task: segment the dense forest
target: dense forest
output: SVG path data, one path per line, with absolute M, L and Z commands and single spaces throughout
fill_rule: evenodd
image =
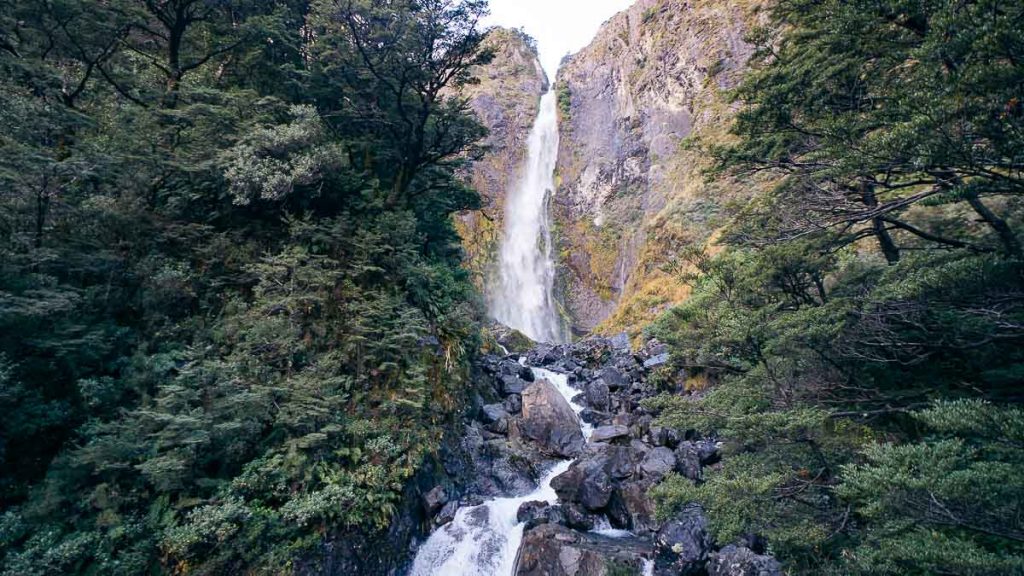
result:
M 486 0 L 0 0 L 0 575 L 282 574 L 331 534 L 377 534 L 389 529 L 410 479 L 436 453 L 447 428 L 473 402 L 473 365 L 487 336 L 483 300 L 468 275 L 451 216 L 480 206 L 464 175 L 488 134 L 459 92 L 493 55 L 483 44 Z M 726 140 L 685 142 L 711 160 L 704 177 L 757 189 L 714 245 L 684 247 L 668 266 L 678 283 L 693 287 L 688 301 L 665 312 L 645 333 L 667 345 L 671 360 L 653 375 L 664 393 L 644 403 L 661 424 L 719 439 L 727 456 L 698 483 L 674 473 L 651 491 L 661 517 L 699 501 L 719 542 L 757 537 L 791 574 L 1024 574 L 1024 176 L 1024 3 L 1008 0 L 773 0 L 766 22 L 750 36 L 757 50 L 732 98 L 738 112 Z
M 720 433 L 735 454 L 699 487 L 678 477 L 656 488 L 656 496 L 668 510 L 695 499 L 706 505 L 720 539 L 751 533 L 763 535 L 794 574 L 1024 574 L 1024 295 L 1020 238 L 1024 184 L 1024 6 L 1011 2 L 864 2 L 781 0 L 773 5 L 770 27 L 757 31 L 753 68 L 733 95 L 741 107 L 729 143 L 705 146 L 716 162 L 708 177 L 732 172 L 768 189 L 742 211 L 725 236 L 727 248 L 714 256 L 695 248 L 678 255 L 682 278 L 694 286 L 693 298 L 658 321 L 652 331 L 673 346 L 675 365 L 714 385 L 698 399 L 665 396 L 654 401 L 664 421 Z
M 477 196 L 453 176 L 484 131 L 450 92 L 486 54 L 478 50 L 483 2 L 402 1 L 396 2 L 48 0 L 4 2 L 0 14 L 0 180 L 0 509 L 0 563 L 5 574 L 279 573 L 330 526 L 373 531 L 387 524 L 403 484 L 436 443 L 441 424 L 458 405 L 469 354 L 476 345 L 479 311 L 464 273 L 449 214 L 476 206 Z

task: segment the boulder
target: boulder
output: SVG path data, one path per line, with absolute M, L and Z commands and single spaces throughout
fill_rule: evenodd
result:
M 640 468 L 645 477 L 659 480 L 675 468 L 676 463 L 676 459 L 672 450 L 666 447 L 657 447 L 647 453 L 640 465 Z
M 655 541 L 664 558 L 668 558 L 672 568 L 672 573 L 687 576 L 702 574 L 714 542 L 708 532 L 708 523 L 701 507 L 693 503 L 686 506 L 670 520 L 664 524 L 658 532 Z
M 552 384 L 546 380 L 538 379 L 522 392 L 522 409 L 520 430 L 524 436 L 538 443 L 546 453 L 561 457 L 574 457 L 581 452 L 585 444 L 578 419 L 568 403 Z
M 522 394 L 529 384 L 528 382 L 515 375 L 504 375 L 500 377 L 501 388 L 501 392 L 503 395 Z
M 623 425 L 619 425 L 606 426 L 602 426 L 595 429 L 590 437 L 590 442 L 609 442 L 616 439 L 629 437 L 629 428 Z
M 422 495 L 422 503 L 424 511 L 429 519 L 439 512 L 444 505 L 448 502 L 448 496 L 446 491 L 443 486 L 437 485 L 426 493 Z
M 570 467 L 567 471 L 552 480 L 551 485 L 562 502 L 567 503 L 578 503 L 588 510 L 597 511 L 605 508 L 617 483 L 633 476 L 633 462 L 630 447 L 624 446 L 601 444 L 591 444 Z
M 609 343 L 616 351 L 630 352 L 630 340 L 628 334 L 624 332 L 622 332 L 610 338 Z
M 608 386 L 603 379 L 599 378 L 588 383 L 585 388 L 585 397 L 587 405 L 596 410 L 605 411 L 609 410 L 610 391 Z
M 675 468 L 676 472 L 691 480 L 698 481 L 702 479 L 702 469 L 699 449 L 696 443 L 690 441 L 686 441 L 679 444 L 674 453 L 676 461 Z
M 655 525 L 653 504 L 647 496 L 648 484 L 634 481 L 620 485 L 613 492 L 607 508 L 608 517 L 614 527 L 633 531 L 638 534 L 653 531 Z
M 521 504 L 517 512 L 517 522 L 527 523 L 525 529 L 528 530 L 541 524 L 550 523 L 564 523 L 565 520 L 564 515 L 560 506 L 552 506 L 546 502 L 542 501 L 531 501 Z
M 455 501 L 450 501 L 444 505 L 434 518 L 434 524 L 439 527 L 449 523 L 453 520 L 459 508 L 459 503 Z
M 647 560 L 653 556 L 652 546 L 647 542 L 633 538 L 610 538 L 591 533 L 574 531 L 564 526 L 549 523 L 538 526 L 524 535 L 514 572 L 517 576 L 595 576 L 626 573 L 639 574 Z
M 587 511 L 582 505 L 575 503 L 565 503 L 560 506 L 562 513 L 565 525 L 571 528 L 585 532 L 594 529 L 598 519 L 597 515 Z
M 758 554 L 747 548 L 733 545 L 729 545 L 710 555 L 710 559 L 707 565 L 708 576 L 782 576 L 781 564 L 772 556 Z
M 520 394 L 512 394 L 503 399 L 503 406 L 508 413 L 513 414 L 520 414 L 522 407 L 522 399 Z
M 601 372 L 601 377 L 604 381 L 610 390 L 617 390 L 629 385 L 629 381 L 622 373 L 619 369 L 614 366 L 608 366 Z

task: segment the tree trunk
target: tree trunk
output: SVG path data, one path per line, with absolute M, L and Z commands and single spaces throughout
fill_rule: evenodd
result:
M 900 254 L 899 249 L 894 242 L 886 227 L 886 222 L 882 216 L 877 216 L 871 219 L 872 227 L 874 233 L 879 243 L 882 252 L 887 261 L 891 265 L 896 264 L 900 258 Z M 864 204 L 870 208 L 878 207 L 878 203 L 873 185 L 866 183 L 862 183 L 862 200 Z
M 1013 257 L 1018 259 L 1022 257 L 1022 250 L 1021 245 L 1015 234 L 1006 221 L 1001 218 L 997 215 L 987 206 L 983 203 L 977 194 L 971 194 L 967 196 L 966 201 L 974 210 L 998 235 L 1007 253 Z

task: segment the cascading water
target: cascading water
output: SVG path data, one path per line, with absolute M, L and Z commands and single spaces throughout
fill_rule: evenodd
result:
M 552 479 L 569 469 L 571 460 L 563 460 L 545 474 L 536 490 L 524 496 L 497 498 L 480 505 L 460 509 L 452 521 L 435 531 L 419 549 L 410 572 L 410 576 L 510 576 L 513 572 L 525 525 L 517 520 L 518 509 L 524 503 L 530 501 L 543 501 L 553 504 L 557 502 L 557 496 L 551 485 Z M 566 375 L 538 368 L 532 368 L 536 377 L 550 381 L 578 415 L 583 407 L 570 401 L 578 392 L 569 386 Z M 584 423 L 581 428 L 585 438 L 589 438 L 592 428 Z
M 500 322 L 518 330 L 536 342 L 559 343 L 566 341 L 566 333 L 557 310 L 553 293 L 555 271 L 552 256 L 551 228 L 548 205 L 555 188 L 554 175 L 558 152 L 559 140 L 555 92 L 553 88 L 541 97 L 539 112 L 529 136 L 526 164 L 518 184 L 507 194 L 505 210 L 505 228 L 500 251 L 498 277 L 490 296 L 490 314 Z

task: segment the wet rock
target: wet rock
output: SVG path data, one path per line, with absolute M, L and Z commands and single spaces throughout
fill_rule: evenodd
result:
M 608 386 L 603 379 L 599 378 L 588 383 L 585 389 L 585 394 L 586 404 L 595 410 L 604 411 L 609 410 L 610 391 Z
M 708 523 L 700 505 L 692 504 L 685 507 L 659 530 L 656 537 L 656 543 L 663 556 L 671 566 L 671 573 L 686 576 L 702 574 L 714 542 L 708 532 Z
M 640 465 L 640 468 L 645 477 L 647 477 L 659 480 L 675 468 L 676 462 L 675 455 L 672 450 L 666 447 L 657 447 L 647 453 Z
M 520 365 L 517 374 L 519 378 L 527 382 L 535 382 L 535 376 L 533 370 L 529 367 Z
M 451 522 L 454 518 L 459 508 L 458 502 L 450 501 L 444 505 L 434 518 L 433 523 L 434 521 L 435 526 L 442 526 Z
M 612 479 L 609 473 L 609 460 L 606 453 L 589 451 L 565 472 L 553 479 L 551 485 L 561 500 L 565 502 L 578 503 L 588 510 L 595 511 L 602 509 L 608 504 L 613 488 Z
M 517 576 L 596 576 L 622 573 L 639 574 L 645 561 L 654 554 L 650 544 L 642 540 L 630 538 L 615 539 L 571 530 L 556 524 L 544 524 L 527 532 L 524 536 L 514 572 Z
M 780 563 L 772 556 L 757 554 L 748 548 L 732 545 L 728 545 L 717 552 L 711 554 L 707 567 L 709 576 L 782 576 L 782 569 Z
M 526 437 L 538 443 L 546 453 L 563 457 L 574 457 L 581 452 L 585 444 L 578 418 L 565 399 L 549 381 L 537 380 L 523 391 L 522 398 L 521 433 Z
M 535 488 L 537 478 L 536 455 L 518 449 L 512 446 L 505 436 L 497 436 L 491 440 L 484 437 L 489 433 L 478 424 L 466 426 L 459 444 L 466 463 L 460 465 L 457 476 L 464 479 L 467 492 L 482 496 L 495 496 L 513 493 L 525 493 Z M 444 467 L 448 470 L 447 462 Z
M 542 501 L 532 501 L 521 504 L 517 512 L 517 522 L 527 523 L 525 529 L 528 530 L 541 524 L 550 523 L 564 523 L 565 519 L 561 507 L 557 506 L 552 506 L 546 502 Z
M 619 425 L 615 425 L 598 427 L 593 432 L 590 438 L 590 442 L 610 442 L 616 439 L 627 438 L 629 437 L 629 428 L 623 425 Z
M 595 527 L 597 520 L 597 515 L 589 512 L 580 504 L 571 502 L 569 503 L 564 503 L 560 506 L 563 516 L 563 523 L 567 526 L 574 529 L 584 531 L 590 531 Z
M 441 509 L 449 500 L 447 493 L 443 486 L 438 485 L 433 488 L 422 496 L 422 503 L 424 511 L 428 518 L 433 516 L 438 513 Z

